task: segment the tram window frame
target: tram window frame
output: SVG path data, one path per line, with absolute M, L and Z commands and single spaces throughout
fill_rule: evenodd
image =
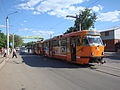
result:
M 60 45 L 63 46 L 67 46 L 67 39 L 65 38 L 66 39 L 61 39 L 60 41 Z
M 76 41 L 76 45 L 78 46 L 82 45 L 81 41 L 81 37 L 79 36 L 77 36 L 75 37 Z
M 39 45 L 35 44 L 35 48 L 39 47 L 37 46 Z
M 42 44 L 39 44 L 39 47 L 42 47 Z
M 73 38 L 71 39 L 71 43 L 76 43 L 77 47 L 78 46 L 82 45 L 81 38 L 80 36 L 75 36 L 70 38 Z
M 39 44 L 37 44 L 37 48 L 39 48 Z
M 45 42 L 44 45 L 44 47 L 49 47 L 49 43 L 48 45 L 49 42 Z
M 82 40 L 82 44 L 86 46 L 90 45 L 89 44 L 87 38 L 83 38 Z M 86 41 L 85 42 L 85 40 L 86 40 Z
M 59 46 L 59 40 L 53 40 L 53 47 Z

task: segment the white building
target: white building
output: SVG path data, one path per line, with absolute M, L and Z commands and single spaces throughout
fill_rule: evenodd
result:
M 101 33 L 101 37 L 104 43 L 105 45 L 106 43 L 105 51 L 115 51 L 115 44 L 120 41 L 120 27 L 116 27 L 118 28 L 114 28 L 103 31 L 99 32 Z

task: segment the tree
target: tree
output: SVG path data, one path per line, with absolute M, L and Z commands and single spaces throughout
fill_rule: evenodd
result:
M 0 48 L 5 48 L 6 46 L 6 35 L 5 37 L 4 33 L 1 32 L 1 29 L 0 32 Z
M 37 42 L 34 41 L 30 41 L 32 42 L 23 43 L 22 46 L 29 47 L 30 47 L 35 43 Z
M 63 34 L 65 34 L 75 31 L 75 27 L 72 27 L 68 28 L 68 30 Z
M 23 41 L 21 37 L 17 35 L 14 35 L 14 47 L 20 47 L 23 43 Z M 10 34 L 10 42 L 13 42 L 13 35 Z
M 86 8 L 85 10 L 78 12 L 80 13 L 73 18 L 77 18 L 75 20 L 74 28 L 75 28 L 73 32 L 78 31 L 80 30 L 80 26 L 81 26 L 81 30 L 89 30 L 91 27 L 94 28 L 94 22 L 95 22 L 97 18 L 96 14 L 91 12 L 91 9 Z M 67 32 L 69 33 L 73 31 L 68 31 L 68 30 L 64 33 L 68 33 Z
M 81 25 L 81 30 L 87 30 L 91 28 L 92 27 L 93 29 L 94 25 L 95 20 L 96 22 L 97 17 L 95 13 L 91 13 L 91 9 L 86 8 L 84 11 L 80 11 L 78 17 L 79 18 L 76 18 L 75 22 L 75 26 L 78 32 L 79 31 L 80 23 Z
M 26 46 L 30 46 L 34 44 L 35 43 L 37 43 L 35 41 L 31 41 L 31 42 L 26 43 Z

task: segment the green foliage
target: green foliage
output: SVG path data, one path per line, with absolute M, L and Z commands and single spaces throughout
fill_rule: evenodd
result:
M 17 35 L 14 35 L 14 47 L 20 47 L 23 43 L 23 41 L 21 37 Z M 10 35 L 10 42 L 13 42 L 13 35 Z
M 65 34 L 75 31 L 75 27 L 72 27 L 68 28 L 68 30 L 63 34 Z
M 0 48 L 3 48 L 1 47 L 5 48 L 6 46 L 6 36 L 4 35 L 5 34 L 0 31 Z
M 31 41 L 33 42 L 29 42 L 28 41 L 27 46 L 33 45 L 32 44 L 36 42 Z
M 82 19 L 80 23 L 79 24 L 81 23 L 81 30 L 87 30 L 91 28 L 91 27 L 94 28 L 94 22 L 96 21 L 97 17 L 95 13 L 91 13 L 91 9 L 86 8 L 85 11 L 80 11 L 83 13 L 80 14 L 79 12 L 79 16 L 81 16 L 81 20 Z
M 35 42 L 33 41 L 31 42 L 21 44 L 26 47 L 33 45 Z
M 0 48 L 3 48 L 1 47 L 5 48 L 6 46 L 7 39 L 6 36 L 7 35 L 3 35 L 5 34 L 0 31 Z M 14 45 L 16 47 L 20 47 L 22 45 L 23 41 L 21 37 L 17 35 L 14 35 Z M 10 42 L 13 42 L 13 38 L 12 40 L 13 36 L 13 35 L 10 35 Z M 11 45 L 10 47 L 12 47 Z
M 72 29 L 71 31 L 71 26 L 65 33 L 65 34 L 68 33 L 78 31 L 80 30 L 80 26 L 81 26 L 81 30 L 89 30 L 91 27 L 94 28 L 94 22 L 95 22 L 97 18 L 96 14 L 91 12 L 91 9 L 86 8 L 85 10 L 79 12 L 79 14 L 75 16 L 76 20 L 75 21 L 74 27 L 72 27 L 73 28 L 75 29 L 73 31 Z

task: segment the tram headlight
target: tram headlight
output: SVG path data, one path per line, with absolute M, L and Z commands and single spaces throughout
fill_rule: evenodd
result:
M 91 54 L 93 57 L 94 53 L 94 52 L 92 52 Z
M 102 52 L 102 55 L 104 55 L 104 52 Z

